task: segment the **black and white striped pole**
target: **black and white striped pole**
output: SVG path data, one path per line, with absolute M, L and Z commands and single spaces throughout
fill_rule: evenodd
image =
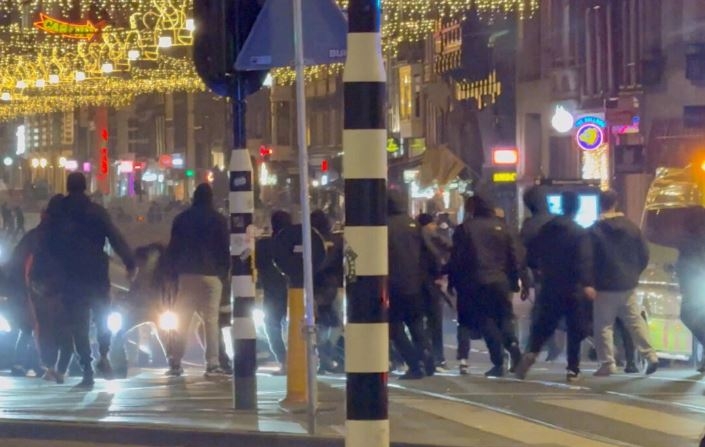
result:
M 350 0 L 348 8 L 348 32 L 347 57 L 344 73 L 344 129 L 343 134 L 345 193 L 346 286 L 347 306 L 346 347 L 347 399 L 346 447 L 389 447 L 388 393 L 387 386 L 389 363 L 388 302 L 386 282 L 388 271 L 386 180 L 387 172 L 385 105 L 386 101 L 386 75 L 381 50 L 381 21 L 380 0 Z
M 232 98 L 233 108 L 233 122 L 234 138 L 229 170 L 230 190 L 229 194 L 231 267 L 232 271 L 231 285 L 232 315 L 232 337 L 234 346 L 233 379 L 233 391 L 234 409 L 239 410 L 255 410 L 257 405 L 256 362 L 256 331 L 253 316 L 255 304 L 255 285 L 253 275 L 252 261 L 255 239 L 253 223 L 254 208 L 253 171 L 245 134 L 245 94 L 240 82 L 236 82 Z

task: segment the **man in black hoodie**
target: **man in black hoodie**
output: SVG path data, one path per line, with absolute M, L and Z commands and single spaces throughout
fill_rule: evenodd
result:
M 658 358 L 655 351 L 649 343 L 646 324 L 640 313 L 634 292 L 641 274 L 648 264 L 648 248 L 639 228 L 621 213 L 616 212 L 617 198 L 616 192 L 610 190 L 600 193 L 601 219 L 595 223 L 590 232 L 593 246 L 594 275 L 597 294 L 593 309 L 594 323 L 594 343 L 598 358 L 601 365 L 595 373 L 596 376 L 608 376 L 616 371 L 614 354 L 613 325 L 617 316 L 623 321 L 641 354 L 648 361 L 647 374 L 655 372 L 658 366 Z
M 421 231 L 418 224 L 407 214 L 404 197 L 398 191 L 390 190 L 388 197 L 389 300 L 390 339 L 408 366 L 408 371 L 401 379 L 422 379 L 425 374 L 434 375 L 435 365 L 431 352 L 430 342 L 424 329 L 422 288 L 424 276 L 422 255 L 423 245 Z M 412 339 L 411 342 L 406 334 L 407 327 Z
M 220 365 L 219 350 L 219 311 L 224 283 L 230 280 L 230 237 L 226 219 L 215 209 L 212 188 L 208 183 L 202 183 L 194 191 L 192 206 L 175 218 L 172 227 L 170 243 L 167 249 L 167 258 L 171 268 L 171 272 L 178 281 L 178 293 L 173 307 L 180 321 L 173 342 L 169 360 L 170 368 L 166 375 L 179 376 L 184 373 L 180 363 L 184 353 L 187 332 L 194 313 L 198 311 L 204 321 L 206 341 L 206 377 L 228 375 Z
M 588 232 L 574 221 L 579 209 L 579 196 L 574 191 L 566 191 L 561 194 L 563 215 L 556 217 L 544 225 L 529 251 L 529 258 L 536 259 L 536 263 L 542 279 L 542 288 L 536 300 L 537 312 L 536 318 L 532 324 L 528 350 L 515 371 L 518 378 L 523 379 L 535 361 L 542 347 L 555 331 L 561 318 L 566 317 L 568 338 L 567 355 L 568 359 L 567 378 L 569 382 L 578 380 L 580 373 L 580 345 L 583 339 L 589 335 L 589 301 L 595 298 L 592 276 L 592 249 Z
M 521 356 L 514 328 L 514 316 L 511 297 L 512 291 L 518 291 L 521 263 L 516 241 L 503 221 L 497 218 L 494 210 L 487 200 L 477 195 L 468 198 L 465 204 L 466 221 L 456 229 L 453 238 L 453 249 L 449 265 L 449 285 L 457 291 L 459 332 L 458 358 L 461 362 L 461 374 L 464 374 L 463 361 L 467 359 L 469 351 L 469 337 L 459 335 L 467 327 L 476 329 L 482 334 L 489 351 L 493 367 L 484 374 L 488 377 L 501 377 L 505 375 L 504 348 L 508 351 L 511 357 L 513 368 L 517 365 Z

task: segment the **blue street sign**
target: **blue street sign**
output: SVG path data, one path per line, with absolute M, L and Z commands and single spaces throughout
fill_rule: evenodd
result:
M 235 68 L 240 71 L 267 70 L 273 68 L 294 66 L 293 0 L 266 0 L 264 5 L 235 63 Z M 305 65 L 317 65 L 344 62 L 346 57 L 347 35 L 347 22 L 345 16 L 334 0 L 303 0 L 303 15 L 304 57 Z

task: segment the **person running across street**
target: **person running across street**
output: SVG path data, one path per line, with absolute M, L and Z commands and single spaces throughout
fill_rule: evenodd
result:
M 172 227 L 171 236 L 166 255 L 172 277 L 177 280 L 177 291 L 173 309 L 177 316 L 179 323 L 175 331 L 167 376 L 181 376 L 183 372 L 181 361 L 185 350 L 186 338 L 194 312 L 198 312 L 204 321 L 206 348 L 205 356 L 206 364 L 205 377 L 228 375 L 220 366 L 219 333 L 219 313 L 224 281 L 230 281 L 230 237 L 226 219 L 215 208 L 212 188 L 208 183 L 199 184 L 193 195 L 192 206 L 175 218 Z
M 597 293 L 593 308 L 594 332 L 594 343 L 600 365 L 595 376 L 608 376 L 616 372 L 614 352 L 613 327 L 617 316 L 622 321 L 635 343 L 636 347 L 648 363 L 646 374 L 653 374 L 658 367 L 658 358 L 655 351 L 649 343 L 646 322 L 642 317 L 634 291 L 638 283 L 639 277 L 648 264 L 649 255 L 647 246 L 639 228 L 622 214 L 617 212 L 617 193 L 611 190 L 600 193 L 600 208 L 602 212 L 599 221 L 594 224 L 590 231 L 592 241 L 595 285 Z

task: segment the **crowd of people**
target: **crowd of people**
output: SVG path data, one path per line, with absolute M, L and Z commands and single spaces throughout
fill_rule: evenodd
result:
M 394 189 L 388 195 L 389 314 L 392 368 L 406 364 L 402 379 L 420 379 L 448 369 L 443 342 L 444 307 L 446 303 L 457 312 L 457 361 L 460 375 L 468 374 L 471 339 L 484 339 L 492 365 L 485 375 L 499 378 L 511 372 L 523 380 L 545 347 L 555 358 L 555 332 L 562 326 L 567 334 L 567 381 L 580 378 L 581 342 L 591 335 L 600 365 L 594 375 L 605 376 L 615 373 L 614 330 L 618 330 L 625 345 L 628 372 L 638 372 L 634 361 L 637 350 L 646 362 L 645 374 L 654 374 L 659 364 L 633 291 L 649 260 L 647 245 L 638 227 L 617 211 L 617 195 L 613 190 L 600 193 L 601 218 L 587 230 L 576 223 L 580 197 L 568 190 L 561 195 L 563 215 L 550 216 L 544 191 L 534 186 L 523 197 L 531 214 L 517 235 L 482 193 L 476 193 L 465 200 L 465 220 L 452 230 L 427 213 L 413 218 L 408 214 L 405 197 Z M 104 249 L 107 240 L 133 280 L 144 253 L 135 255 L 104 209 L 86 196 L 86 178 L 77 172 L 68 176 L 66 196 L 56 195 L 49 202 L 38 225 L 21 238 L 0 282 L 15 309 L 14 318 L 21 330 L 12 374 L 25 376 L 29 368 L 46 379 L 62 383 L 74 352 L 83 371 L 82 387 L 94 385 L 94 369 L 89 331 L 91 323 L 95 324 L 99 357 L 94 368 L 108 379 L 113 375 L 108 355 L 112 336 L 107 324 L 110 307 L 109 258 Z M 215 208 L 212 187 L 203 183 L 196 188 L 191 206 L 174 219 L 169 244 L 161 249 L 147 289 L 178 316 L 168 343 L 169 376 L 183 375 L 182 360 L 193 314 L 199 314 L 205 326 L 205 376 L 229 375 L 233 370 L 224 346 L 222 327 L 230 325 L 230 235 L 225 217 Z M 333 231 L 329 217 L 318 209 L 311 214 L 311 223 L 325 243 L 325 256 L 314 277 L 315 314 L 318 331 L 319 373 L 344 372 L 343 295 L 345 254 L 342 234 Z M 287 315 L 287 280 L 273 258 L 278 235 L 294 223 L 291 214 L 279 210 L 271 215 L 271 236 L 257 239 L 255 261 L 258 280 L 262 289 L 267 339 L 282 373 L 286 372 L 286 337 L 282 328 Z M 701 306 L 697 306 L 705 270 L 705 209 L 690 218 L 691 241 L 683 248 L 677 265 L 683 296 L 683 320 L 701 343 L 705 343 Z M 535 296 L 528 345 L 522 348 L 517 337 L 513 297 L 517 292 L 522 300 Z M 38 356 L 30 360 L 36 342 Z

